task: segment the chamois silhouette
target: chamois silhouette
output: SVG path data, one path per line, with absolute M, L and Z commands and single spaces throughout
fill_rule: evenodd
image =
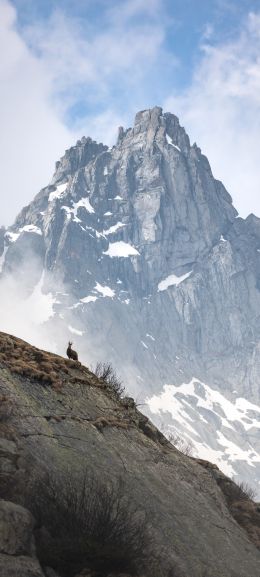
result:
M 69 342 L 68 345 L 67 351 L 66 351 L 68 358 L 73 360 L 78 361 L 78 353 L 71 348 L 73 343 L 71 342 Z

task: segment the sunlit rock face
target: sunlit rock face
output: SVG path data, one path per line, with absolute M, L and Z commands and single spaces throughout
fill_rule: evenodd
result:
M 14 226 L 4 233 L 5 243 L 0 242 L 2 274 L 19 274 L 26 286 L 27 293 L 40 284 L 42 293 L 52 294 L 53 310 L 45 319 L 57 337 L 57 350 L 62 352 L 68 339 L 72 337 L 83 359 L 90 364 L 102 359 L 111 361 L 122 375 L 129 389 L 142 403 L 146 397 L 159 396 L 165 384 L 178 386 L 195 378 L 221 393 L 231 401 L 240 397 L 259 404 L 260 361 L 260 220 L 251 214 L 245 221 L 238 216 L 230 196 L 221 182 L 214 179 L 208 161 L 196 144 L 190 145 L 189 138 L 176 117 L 157 107 L 137 113 L 133 128 L 119 130 L 118 141 L 112 149 L 83 137 L 57 164 L 52 180 L 19 215 Z M 250 444 L 259 450 L 259 432 L 250 436 Z M 166 421 L 170 414 L 158 408 L 157 418 Z M 241 446 L 241 434 L 236 430 L 236 445 Z M 244 466 L 256 477 L 255 471 L 248 463 Z M 27 262 L 35 262 L 31 272 Z

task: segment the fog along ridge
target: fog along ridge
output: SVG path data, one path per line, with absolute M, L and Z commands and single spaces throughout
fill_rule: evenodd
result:
M 29 310 L 40 311 L 41 332 L 52 337 L 45 345 L 63 353 L 68 339 L 73 340 L 82 359 L 89 365 L 99 360 L 109 360 L 118 369 L 131 393 L 141 402 L 146 402 L 146 410 L 157 424 L 169 432 L 192 441 L 195 453 L 212 458 L 226 473 L 241 477 L 257 487 L 260 481 L 259 393 L 260 370 L 259 310 L 260 300 L 260 219 L 251 214 L 246 220 L 239 217 L 223 184 L 214 178 L 208 161 L 196 144 L 191 145 L 188 136 L 176 117 L 157 107 L 137 113 L 133 129 L 119 129 L 118 142 L 112 149 L 84 137 L 57 162 L 53 179 L 19 215 L 13 227 L 0 233 L 2 280 L 13 274 Z M 2 329 L 11 332 L 8 320 Z M 22 325 L 19 336 L 25 336 Z

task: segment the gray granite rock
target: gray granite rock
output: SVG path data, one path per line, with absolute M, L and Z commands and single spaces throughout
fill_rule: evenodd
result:
M 52 180 L 20 214 L 15 223 L 5 234 L 5 253 L 3 261 L 3 275 L 12 273 L 26 279 L 24 292 L 32 291 L 44 274 L 42 292 L 51 290 L 57 302 L 54 306 L 55 315 L 47 323 L 52 334 L 62 335 L 64 342 L 57 335 L 57 349 L 62 353 L 73 332 L 73 339 L 82 359 L 93 366 L 98 360 L 111 361 L 121 374 L 131 394 L 143 402 L 147 396 L 160 392 L 165 383 L 179 384 L 190 381 L 194 377 L 221 391 L 226 398 L 242 397 L 260 403 L 260 219 L 251 214 L 246 220 L 239 217 L 223 184 L 214 178 L 208 161 L 196 144 L 191 145 L 188 136 L 176 117 L 156 107 L 137 113 L 133 128 L 119 130 L 118 143 L 110 149 L 87 138 L 79 140 L 57 164 Z M 258 434 L 252 431 L 250 438 L 255 448 L 260 446 Z M 243 444 L 250 434 L 244 429 L 239 442 Z M 34 266 L 29 271 L 26 265 L 33 262 Z M 251 464 L 248 469 L 248 481 L 251 473 Z
M 31 514 L 25 509 L 19 505 L 6 501 L 0 500 L 0 552 L 9 555 L 31 555 L 33 551 L 32 534 L 34 526 L 34 521 Z
M 260 553 L 245 531 L 233 518 L 228 508 L 225 496 L 220 487 L 220 481 L 229 482 L 216 468 L 207 467 L 187 457 L 170 445 L 160 432 L 132 404 L 129 398 L 122 403 L 98 381 L 93 374 L 81 365 L 74 365 L 54 355 L 45 353 L 51 371 L 55 364 L 58 371 L 67 368 L 66 377 L 61 392 L 50 386 L 44 387 L 38 379 L 31 380 L 15 373 L 11 368 L 0 367 L 0 393 L 7 396 L 11 394 L 18 408 L 9 421 L 18 441 L 23 458 L 16 475 L 20 498 L 25 497 L 25 502 L 35 503 L 35 498 L 39 498 L 38 478 L 53 479 L 62 488 L 71 487 L 72 480 L 78 480 L 87 474 L 104 483 L 120 483 L 124 490 L 123 495 L 141 512 L 145 511 L 155 554 L 160 555 L 160 574 L 154 573 L 152 566 L 144 571 L 144 577 L 178 575 L 189 577 L 252 577 L 260 573 Z M 10 557 L 2 555 L 0 559 L 0 577 L 38 577 L 41 573 L 36 561 L 27 556 Z M 30 549 L 30 539 L 26 537 L 28 526 L 24 523 L 27 513 L 22 510 L 22 520 L 17 528 L 17 538 L 13 538 L 13 523 L 8 530 L 12 537 L 4 541 L 4 550 L 8 542 L 8 551 L 21 551 Z M 16 343 L 18 351 L 24 350 L 25 365 L 39 357 L 40 351 L 21 341 Z M 258 518 L 248 515 L 247 523 L 252 523 L 252 536 L 258 527 Z M 25 533 L 20 536 L 20 527 L 25 527 Z M 5 335 L 1 334 L 1 345 L 5 342 Z M 44 497 L 39 503 L 42 508 L 45 504 Z M 42 550 L 41 561 L 46 565 Z
M 35 522 L 30 512 L 23 507 L 17 504 L 8 501 L 0 500 L 0 577 L 44 577 L 38 561 L 35 556 L 35 547 L 33 533 Z
M 14 557 L 0 554 L 0 577 L 45 577 L 41 569 L 38 561 L 27 556 L 22 556 Z

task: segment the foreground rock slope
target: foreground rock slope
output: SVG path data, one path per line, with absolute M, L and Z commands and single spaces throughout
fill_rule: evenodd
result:
M 231 514 L 235 509 L 235 485 L 217 469 L 204 461 L 199 462 L 184 455 L 174 448 L 137 408 L 129 397 L 120 398 L 104 381 L 100 380 L 85 367 L 56 355 L 39 350 L 18 339 L 0 332 L 0 452 L 1 458 L 0 481 L 1 496 L 0 547 L 0 577 L 34 577 L 59 575 L 66 577 L 80 574 L 104 577 L 108 575 L 122 575 L 122 560 L 105 570 L 104 564 L 96 570 L 96 558 L 93 552 L 88 567 L 86 557 L 83 566 L 72 561 L 69 569 L 62 569 L 60 559 L 52 558 L 52 567 L 44 543 L 52 543 L 51 528 L 41 525 L 47 511 L 41 510 L 42 517 L 34 519 L 30 510 L 37 500 L 38 508 L 49 482 L 58 485 L 61 493 L 68 479 L 80 479 L 82 474 L 93 475 L 97 483 L 123 487 L 123 499 L 141 515 L 146 514 L 146 524 L 155 557 L 151 557 L 142 568 L 129 571 L 124 566 L 124 574 L 186 577 L 254 577 L 260 574 L 260 553 L 256 546 L 260 543 L 260 524 L 257 506 L 250 500 L 238 501 L 236 507 L 247 510 L 241 527 Z M 35 494 L 39 478 L 47 479 L 41 491 Z M 103 554 L 101 546 L 97 555 L 100 561 Z

